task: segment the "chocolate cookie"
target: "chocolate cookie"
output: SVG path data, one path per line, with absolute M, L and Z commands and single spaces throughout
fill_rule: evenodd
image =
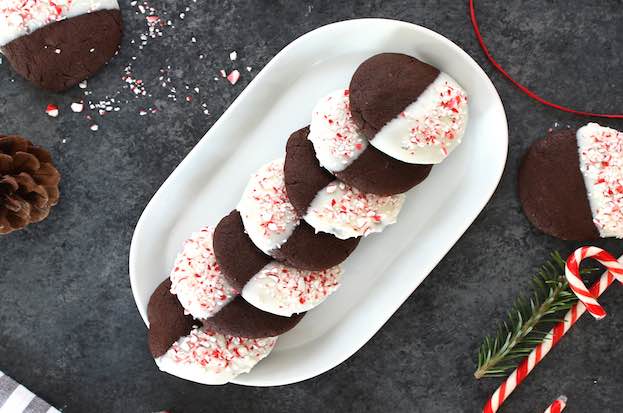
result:
M 171 280 L 168 278 L 159 285 L 150 298 L 148 305 L 148 318 L 150 325 L 148 336 L 148 344 L 150 351 L 154 358 L 159 357 L 166 353 L 173 343 L 177 341 L 180 337 L 188 335 L 192 329 L 193 325 L 200 324 L 189 315 L 184 315 L 184 310 L 175 295 L 171 294 Z
M 599 233 L 593 221 L 584 181 L 579 165 L 579 156 L 575 130 L 560 130 L 550 134 L 544 139 L 538 140 L 530 147 L 521 164 L 518 179 L 519 197 L 526 217 L 536 227 L 547 234 L 566 240 L 587 241 L 599 238 Z
M 56 92 L 61 92 L 77 84 L 81 81 L 93 75 L 117 53 L 122 33 L 122 21 L 120 11 L 110 9 L 91 12 L 48 24 L 30 33 L 17 38 L 0 47 L 0 49 L 16 72 L 39 87 Z
M 286 154 L 284 166 L 284 177 L 288 198 L 299 216 L 304 216 L 310 204 L 318 192 L 335 180 L 335 177 L 325 169 L 321 167 L 315 155 L 313 144 L 307 139 L 309 132 L 309 127 L 305 127 L 291 134 L 286 145 Z
M 385 196 L 393 195 L 406 192 L 426 179 L 431 171 L 433 165 L 412 164 L 400 161 L 385 154 L 370 144 L 356 160 L 343 171 L 334 174 L 342 181 L 364 192 Z
M 288 239 L 279 249 L 273 251 L 272 255 L 275 259 L 293 267 L 303 270 L 316 271 L 324 270 L 342 263 L 354 250 L 360 241 L 360 237 L 354 238 L 340 239 L 331 234 L 323 232 L 316 233 L 315 229 L 306 222 L 301 220 Z
M 382 53 L 369 58 L 358 67 L 353 76 L 350 83 L 350 101 L 352 117 L 364 135 L 371 139 L 389 122 L 395 118 L 409 105 L 415 101 L 424 91 L 440 74 L 439 70 L 434 67 L 405 54 L 391 53 Z
M 291 317 L 282 317 L 262 311 L 252 306 L 239 296 L 227 305 L 213 317 L 203 320 L 204 327 L 218 333 L 237 337 L 254 338 L 274 337 L 283 334 L 296 326 L 303 317 L 305 313 L 294 315 Z
M 342 171 L 334 173 L 337 178 L 363 192 L 386 196 L 403 193 L 420 183 L 429 175 L 433 165 L 408 164 L 390 157 L 369 144 L 364 151 Z M 286 156 L 284 168 L 286 187 L 290 201 L 300 216 L 304 215 L 317 193 L 332 182 L 334 178 L 327 170 L 321 167 L 315 153 L 313 143 L 307 139 L 310 128 L 306 127 L 293 133 L 288 140 L 286 147 Z
M 265 254 L 256 247 L 245 232 L 240 214 L 236 209 L 220 221 L 215 230 L 213 244 L 214 252 L 222 274 L 230 285 L 239 291 L 242 291 L 247 282 L 266 265 L 272 261 L 272 258 Z
M 372 145 L 382 152 L 398 160 L 413 164 L 436 164 L 441 162 L 459 146 L 465 133 L 469 116 L 468 95 L 458 82 L 446 73 L 440 73 L 437 69 L 410 56 L 392 53 L 386 53 L 372 57 L 360 65 L 351 80 L 350 89 L 350 106 L 353 120 Z

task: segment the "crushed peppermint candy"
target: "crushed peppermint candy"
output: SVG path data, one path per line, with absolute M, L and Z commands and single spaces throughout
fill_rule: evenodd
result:
M 394 158 L 408 163 L 423 164 L 436 164 L 441 162 L 460 144 L 467 125 L 469 112 L 468 107 L 468 96 L 461 86 L 446 73 L 440 73 L 438 77 L 423 91 L 418 98 L 379 130 L 370 142 L 374 146 L 381 151 Z
M 250 371 L 254 366 L 271 352 L 277 342 L 277 337 L 250 339 L 224 335 L 210 331 L 202 327 L 195 327 L 187 336 L 180 338 L 162 357 L 155 359 L 161 370 L 207 384 L 224 384 L 239 375 Z
M 0 5 L 0 45 L 4 45 L 17 38 L 35 31 L 47 25 L 72 17 L 106 9 L 119 9 L 117 0 L 5 0 L 1 0 Z M 60 49 L 56 49 L 54 53 L 61 53 Z
M 601 126 L 595 123 L 590 123 L 578 130 L 577 136 L 580 160 L 580 169 L 583 174 L 594 222 L 600 233 L 601 237 L 612 237 L 623 238 L 623 133 L 614 129 Z
M 17 36 L 29 33 L 39 28 L 51 23 L 62 20 L 72 5 L 72 0 L 41 1 L 39 0 L 3 0 L 0 4 L 0 26 L 4 32 L 0 37 L 0 43 L 5 44 Z M 11 32 L 14 33 L 9 37 Z
M 365 193 L 340 181 L 334 181 L 318 193 L 310 205 L 304 218 L 315 230 L 330 233 L 341 239 L 363 236 L 376 232 L 380 232 L 387 226 L 396 222 L 406 196 L 402 194 L 387 196 Z
M 286 192 L 284 177 L 284 159 L 280 158 L 261 167 L 257 172 L 253 174 L 246 187 L 237 208 L 240 213 L 247 232 L 258 248 L 268 254 L 273 250 L 280 247 L 287 239 L 298 224 L 299 220 L 293 206 L 290 202 Z
M 227 80 L 233 85 L 235 85 L 238 81 L 240 77 L 240 73 L 238 70 L 234 70 L 227 75 Z
M 349 89 L 339 89 L 323 97 L 313 109 L 308 139 L 313 143 L 316 155 L 321 165 L 332 172 L 342 171 L 354 161 L 367 148 L 368 140 L 361 134 L 352 117 L 350 108 Z
M 185 241 L 182 251 L 177 256 L 170 275 L 171 283 L 171 293 L 177 296 L 184 309 L 186 314 L 190 314 L 197 319 L 203 319 L 211 317 L 219 311 L 239 293 L 227 283 L 216 260 L 212 244 L 214 232 L 211 227 L 204 227 Z
M 45 111 L 48 116 L 56 118 L 59 114 L 59 109 L 57 105 L 53 104 L 48 104 Z
M 243 298 L 252 305 L 264 311 L 274 314 L 289 317 L 293 314 L 305 312 L 317 306 L 338 289 L 343 270 L 338 266 L 321 271 L 308 271 L 296 269 L 277 262 L 271 262 L 264 267 L 244 286 L 242 293 Z
M 78 113 L 82 112 L 84 108 L 84 104 L 81 102 L 73 102 L 70 107 L 73 112 Z
M 60 20 L 65 12 L 67 12 L 71 6 L 73 0 L 58 0 L 52 1 L 30 0 L 3 0 L 0 6 L 0 12 L 6 21 L 16 24 L 26 24 L 32 20 L 37 20 L 41 22 L 50 23 Z
M 403 111 L 400 116 L 408 119 L 410 123 L 410 130 L 409 136 L 402 141 L 402 148 L 412 153 L 419 148 L 430 146 L 437 146 L 444 156 L 448 155 L 448 145 L 450 142 L 460 140 L 463 121 L 461 118 L 464 116 L 468 98 L 464 91 L 454 86 L 446 81 L 438 94 L 435 105 L 432 110 L 427 113 L 422 117 L 419 113 L 415 116 L 408 110 Z
M 237 58 L 237 53 L 236 51 L 232 51 L 229 55 L 231 61 L 235 61 Z

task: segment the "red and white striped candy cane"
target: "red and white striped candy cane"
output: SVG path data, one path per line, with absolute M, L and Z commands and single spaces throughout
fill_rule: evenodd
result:
M 612 255 L 600 248 L 596 247 L 583 247 L 578 249 L 568 258 L 565 273 L 567 279 L 570 287 L 577 297 L 586 307 L 587 311 L 597 319 L 601 319 L 605 317 L 606 313 L 602 306 L 597 301 L 595 295 L 590 292 L 583 282 L 580 276 L 580 265 L 581 261 L 587 258 L 592 258 L 596 260 L 606 267 L 609 272 L 611 272 L 618 281 L 623 282 L 623 264 L 619 262 Z
M 544 413 L 561 413 L 566 407 L 567 398 L 565 396 L 561 396 L 553 402 L 545 411 Z
M 502 404 L 516 388 L 569 330 L 587 309 L 585 305 L 580 301 L 570 308 L 562 321 L 555 325 L 545 337 L 541 343 L 535 347 L 528 357 L 523 360 L 517 368 L 502 384 L 494 393 L 485 405 L 483 413 L 496 413 Z M 620 268 L 620 262 L 604 261 L 609 263 L 607 266 L 608 269 L 591 288 L 589 292 L 592 297 L 598 297 L 610 286 L 616 277 L 610 269 L 612 267 Z M 618 278 L 620 282 L 622 278 Z M 623 259 L 623 256 L 618 259 Z

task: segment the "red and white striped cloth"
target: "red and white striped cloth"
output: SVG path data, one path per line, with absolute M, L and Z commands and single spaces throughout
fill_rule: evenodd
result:
M 26 388 L 15 381 L 0 371 L 0 413 L 61 413 L 46 402 L 36 396 Z
M 483 413 L 495 413 L 516 388 L 571 328 L 583 313 L 587 311 L 587 307 L 582 303 L 582 297 L 588 297 L 593 311 L 598 311 L 597 306 L 601 308 L 596 300 L 616 279 L 623 283 L 623 267 L 621 263 L 623 256 L 617 260 L 606 252 L 596 247 L 584 247 L 579 249 L 570 257 L 566 267 L 575 278 L 574 271 L 581 283 L 579 272 L 579 265 L 583 258 L 593 257 L 605 265 L 608 269 L 593 286 L 579 297 L 580 301 L 570 308 L 562 321 L 554 326 L 539 345 L 521 362 L 515 371 L 504 381 L 487 402 L 484 408 Z M 580 285 L 575 281 L 574 285 Z

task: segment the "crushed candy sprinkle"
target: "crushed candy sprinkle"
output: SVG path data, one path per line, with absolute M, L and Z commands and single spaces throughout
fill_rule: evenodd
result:
M 284 178 L 284 159 L 279 159 L 265 165 L 253 174 L 249 182 L 249 189 L 243 194 L 243 198 L 247 198 L 251 201 L 258 216 L 259 222 L 265 237 L 271 238 L 275 236 L 288 235 L 292 229 L 298 222 L 298 218 L 294 209 L 287 196 Z M 254 215 L 256 212 L 249 212 Z
M 82 112 L 84 108 L 84 104 L 81 102 L 73 102 L 70 107 L 73 112 L 78 113 Z
M 73 0 L 9 0 L 3 0 L 0 3 L 0 26 L 3 26 L 22 29 L 28 33 L 32 28 L 31 23 L 41 26 L 62 20 L 72 4 Z
M 224 305 L 228 303 L 239 293 L 227 283 L 222 274 L 216 259 L 212 245 L 214 232 L 211 227 L 203 227 L 199 232 L 195 233 L 184 242 L 183 249 L 177 256 L 170 275 L 171 283 L 171 293 L 177 295 L 180 302 L 184 308 L 186 314 L 190 314 L 197 319 L 209 318 L 218 312 Z
M 289 316 L 294 313 L 299 313 L 309 310 L 317 305 L 338 289 L 342 272 L 341 266 L 337 266 L 321 271 L 309 271 L 296 269 L 277 262 L 273 262 L 268 264 L 252 278 L 243 291 L 243 297 L 247 300 L 247 292 L 253 297 L 257 297 L 264 303 L 256 303 L 253 299 L 250 304 L 268 305 L 274 310 L 278 310 L 280 315 Z M 250 287 L 256 291 L 246 291 Z M 266 302 L 267 298 L 271 303 Z
M 53 104 L 48 104 L 46 108 L 46 113 L 48 116 L 56 118 L 59 114 L 59 109 L 57 105 Z
M 238 81 L 240 77 L 240 73 L 238 70 L 234 70 L 227 75 L 227 80 L 233 85 L 235 85 Z
M 318 193 L 312 202 L 304 219 L 318 231 L 331 233 L 342 239 L 358 236 L 366 236 L 372 233 L 381 231 L 385 226 L 395 223 L 405 199 L 405 195 L 401 194 L 389 196 L 381 196 L 373 194 L 365 193 L 340 181 L 334 181 Z
M 368 144 L 368 140 L 360 134 L 351 114 L 349 95 L 349 89 L 339 89 L 322 98 L 313 110 L 309 138 L 313 143 L 321 165 L 332 171 L 342 170 L 361 154 Z
M 225 372 L 235 375 L 249 371 L 256 363 L 270 353 L 276 344 L 277 337 L 254 339 L 227 336 L 197 327 L 192 330 L 188 336 L 183 337 L 174 344 L 163 357 L 168 357 L 175 363 L 183 365 L 196 365 L 216 374 Z
M 408 119 L 410 125 L 409 136 L 404 138 L 400 144 L 403 149 L 413 154 L 420 148 L 428 146 L 437 146 L 444 156 L 448 156 L 448 144 L 461 138 L 459 134 L 465 121 L 468 99 L 464 91 L 455 87 L 445 80 L 443 86 L 439 92 L 434 107 L 423 116 L 419 113 L 413 114 L 407 109 L 398 116 Z
M 623 133 L 614 129 L 601 126 L 595 123 L 591 123 L 579 129 L 577 134 L 580 159 L 580 168 L 587 186 L 588 196 L 593 214 L 593 220 L 602 237 L 612 237 L 623 238 Z

